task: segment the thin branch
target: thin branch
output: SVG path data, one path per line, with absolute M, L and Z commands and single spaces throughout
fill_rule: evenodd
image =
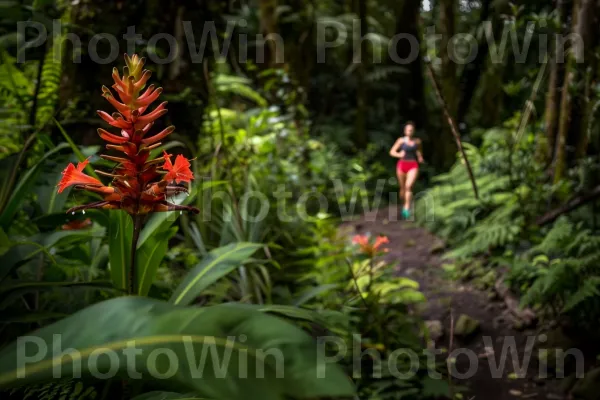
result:
M 463 147 L 462 142 L 458 133 L 458 130 L 448 110 L 447 104 L 443 98 L 440 88 L 430 63 L 426 58 L 425 62 L 428 74 L 430 78 L 439 103 L 442 109 L 456 142 L 458 148 L 464 160 L 467 171 L 472 184 L 474 195 L 477 200 L 479 200 L 479 194 L 475 178 L 469 161 Z
M 454 342 L 454 312 L 452 307 L 450 310 L 450 331 L 448 355 L 452 354 L 453 350 Z M 451 365 L 452 361 L 448 356 L 447 362 L 448 376 L 449 398 L 454 399 L 452 376 Z
M 537 219 L 537 226 L 543 226 L 553 222 L 557 219 L 562 215 L 570 212 L 600 197 L 600 186 L 598 186 L 591 191 L 582 195 L 577 196 L 573 198 L 563 205 L 555 209 L 550 211 Z
M 38 64 L 37 79 L 34 93 L 32 106 L 30 110 L 29 120 L 29 124 L 32 128 L 35 126 L 38 104 L 38 99 L 41 88 L 42 81 L 42 77 L 43 69 L 45 61 L 46 53 L 44 53 Z
M 535 108 L 534 105 L 537 95 L 543 79 L 545 75 L 548 62 L 548 55 L 546 54 L 542 65 L 539 71 L 531 93 L 529 99 L 526 101 L 525 108 L 522 118 L 520 122 L 515 141 L 513 142 L 513 146 L 519 142 L 529 122 L 531 114 Z

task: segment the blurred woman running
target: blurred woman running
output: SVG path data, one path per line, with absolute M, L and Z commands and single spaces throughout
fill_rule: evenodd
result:
M 404 128 L 404 137 L 397 139 L 390 151 L 391 156 L 399 159 L 396 170 L 400 189 L 399 197 L 404 200 L 404 204 L 402 212 L 402 217 L 406 219 L 410 218 L 410 210 L 412 198 L 412 188 L 417 178 L 419 169 L 419 164 L 423 163 L 421 139 L 413 138 L 415 129 L 415 122 L 409 121 Z

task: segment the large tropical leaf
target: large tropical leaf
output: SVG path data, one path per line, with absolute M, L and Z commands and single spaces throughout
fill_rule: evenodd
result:
M 83 377 L 98 377 L 101 372 L 104 379 L 114 376 L 132 379 L 147 379 L 156 385 L 183 391 L 194 391 L 202 397 L 211 399 L 270 400 L 349 397 L 354 395 L 353 385 L 338 366 L 321 358 L 315 342 L 310 336 L 294 325 L 276 317 L 244 307 L 221 305 L 203 308 L 177 307 L 162 301 L 139 297 L 127 296 L 98 303 L 63 320 L 38 330 L 8 346 L 0 354 L 0 389 L 49 381 L 58 377 L 72 377 L 80 371 Z M 55 352 L 58 347 L 72 351 L 68 357 Z
M 202 291 L 222 277 L 230 273 L 241 265 L 255 252 L 264 245 L 261 244 L 240 242 L 224 246 L 211 251 L 200 263 L 191 270 L 183 281 L 177 288 L 171 297 L 170 302 L 177 305 L 188 305 L 203 292 Z

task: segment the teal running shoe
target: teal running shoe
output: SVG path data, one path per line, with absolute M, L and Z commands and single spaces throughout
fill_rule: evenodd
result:
M 402 212 L 402 217 L 405 219 L 409 219 L 410 217 L 410 211 L 407 209 L 403 209 Z

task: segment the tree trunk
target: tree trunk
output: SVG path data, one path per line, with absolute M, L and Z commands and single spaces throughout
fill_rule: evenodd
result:
M 584 93 L 581 101 L 583 114 L 581 120 L 581 124 L 579 128 L 579 134 L 577 139 L 575 156 L 577 161 L 578 160 L 586 156 L 588 148 L 591 127 L 590 124 L 595 102 L 592 98 L 592 89 L 593 81 L 596 75 L 595 67 L 591 66 L 586 72 L 584 87 Z
M 558 124 L 562 91 L 559 89 L 563 84 L 565 66 L 564 63 L 558 63 L 557 44 L 556 39 L 552 35 L 551 44 L 551 53 L 548 60 L 550 64 L 550 71 L 545 106 L 544 117 L 546 128 L 545 137 L 539 139 L 536 151 L 536 157 L 538 161 L 548 165 L 550 161 L 554 160 L 555 155 Z M 562 27 L 566 12 L 566 5 L 564 0 L 556 0 L 556 7 L 558 11 L 557 19 L 559 28 L 556 32 L 552 32 L 552 34 L 564 34 Z
M 465 65 L 460 78 L 460 88 L 461 96 L 458 103 L 456 119 L 458 123 L 464 122 L 475 94 L 478 85 L 484 71 L 485 63 L 489 49 L 488 41 L 485 34 L 480 37 L 475 59 L 471 62 Z M 490 23 L 493 34 L 495 38 L 500 36 L 503 25 L 502 21 L 498 17 L 498 10 L 495 10 L 491 0 L 482 1 L 479 23 L 479 26 L 483 26 L 483 24 Z
M 577 34 L 582 37 L 584 45 L 584 54 L 585 58 L 583 71 L 585 71 L 584 88 L 584 93 L 581 102 L 582 118 L 576 145 L 576 159 L 580 159 L 586 155 L 589 141 L 590 125 L 595 102 L 593 98 L 593 86 L 597 76 L 597 60 L 595 54 L 598 43 L 597 36 L 594 28 L 598 26 L 598 0 L 582 0 L 577 27 Z
M 400 74 L 398 81 L 398 111 L 400 116 L 405 120 L 412 120 L 416 122 L 417 126 L 421 128 L 426 122 L 426 106 L 424 98 L 424 84 L 423 67 L 421 57 L 417 55 L 416 59 L 403 66 L 407 68 L 410 72 Z M 419 42 L 421 42 L 420 22 L 420 1 L 402 1 L 396 10 L 396 25 L 395 30 L 396 34 L 404 34 L 419 38 Z M 419 49 L 414 49 L 408 40 L 404 39 L 397 43 L 395 50 L 395 54 L 398 60 L 407 60 L 412 59 L 414 52 Z
M 440 42 L 441 59 L 442 65 L 441 74 L 441 89 L 449 111 L 453 118 L 455 118 L 457 109 L 459 92 L 458 88 L 457 73 L 457 65 L 450 57 L 450 52 L 453 51 L 450 47 L 451 40 L 455 33 L 457 4 L 456 0 L 441 0 L 440 5 L 439 14 L 440 32 L 442 36 Z
M 538 161 L 545 164 L 552 159 L 554 151 L 557 124 L 559 95 L 558 94 L 558 65 L 555 53 L 549 56 L 550 70 L 550 74 L 548 84 L 548 91 L 546 96 L 546 100 L 544 116 L 546 127 L 545 138 L 540 138 L 536 151 Z
M 571 119 L 573 99 L 573 94 L 571 88 L 576 80 L 576 70 L 574 48 L 571 46 L 567 59 L 567 65 L 565 71 L 565 75 L 562 93 L 562 98 L 560 106 L 560 116 L 558 122 L 558 134 L 555 147 L 554 170 L 554 183 L 557 183 L 564 178 L 567 167 L 567 155 L 566 146 L 571 124 Z M 581 0 L 574 0 L 573 5 L 571 28 L 572 33 L 577 33 L 577 21 L 581 4 Z
M 280 38 L 276 11 L 278 5 L 276 0 L 259 0 L 259 11 L 261 32 L 265 41 L 268 52 L 266 67 L 269 68 L 282 66 L 284 62 L 284 52 L 283 43 L 278 40 Z
M 367 99 L 368 94 L 366 78 L 368 56 L 367 40 L 361 40 L 360 45 L 360 58 L 353 60 L 358 63 L 356 76 L 357 78 L 356 104 L 355 134 L 354 143 L 357 149 L 362 149 L 366 147 L 368 142 L 367 127 L 368 114 Z M 366 0 L 355 0 L 355 9 L 358 15 L 360 22 L 360 35 L 363 36 L 368 33 L 367 16 L 367 7 Z M 354 55 L 357 56 L 358 49 L 355 49 Z
M 178 52 L 173 62 L 169 65 L 168 76 L 168 80 L 174 80 L 179 76 L 182 66 L 183 59 L 182 50 L 184 47 L 184 40 L 183 21 L 185 10 L 185 6 L 181 5 L 177 8 L 177 12 L 173 30 L 175 38 L 177 44 Z
M 439 4 L 439 30 L 441 35 L 440 46 L 441 69 L 440 76 L 440 83 L 442 95 L 446 103 L 448 112 L 454 120 L 456 117 L 459 93 L 456 69 L 456 64 L 450 57 L 449 52 L 453 50 L 450 48 L 450 39 L 454 36 L 455 32 L 457 4 L 457 0 L 441 0 Z M 440 132 L 441 137 L 437 141 L 435 163 L 442 168 L 448 168 L 454 163 L 455 159 L 456 148 L 444 118 L 442 124 L 446 132 Z

